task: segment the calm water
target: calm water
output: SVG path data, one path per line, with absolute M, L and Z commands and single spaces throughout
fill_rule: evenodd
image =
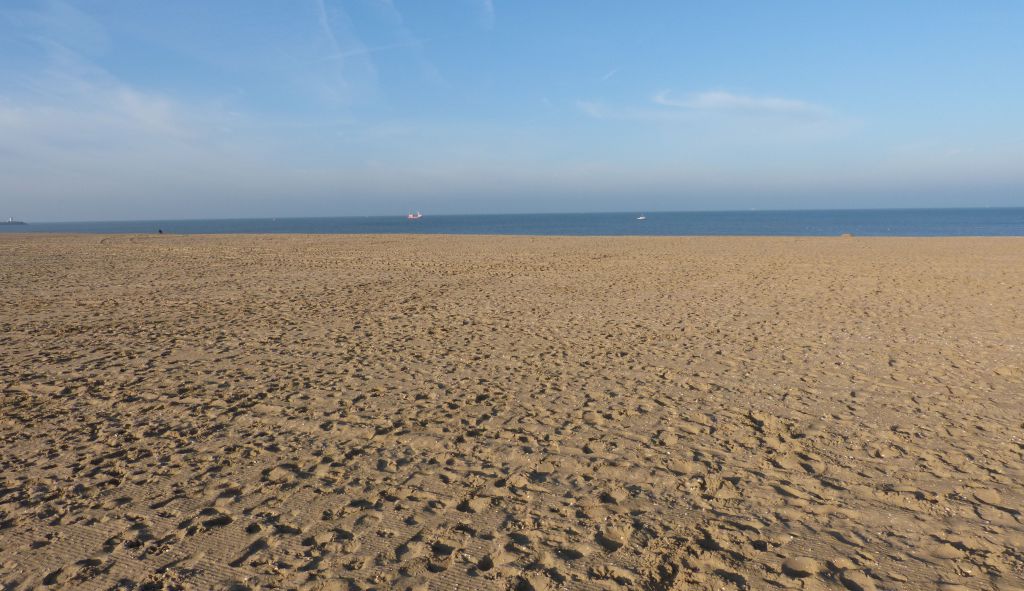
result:
M 412 233 L 555 235 L 763 235 L 832 236 L 848 233 L 864 236 L 1024 236 L 1024 208 L 986 208 L 976 209 L 851 210 L 707 212 L 648 212 L 644 221 L 637 220 L 638 213 L 516 214 L 500 215 L 427 215 L 416 221 L 407 220 L 404 216 L 309 218 L 182 220 L 61 223 L 33 223 L 23 226 L 0 226 L 0 232 L 152 233 L 160 229 L 168 233 L 190 234 L 205 233 Z

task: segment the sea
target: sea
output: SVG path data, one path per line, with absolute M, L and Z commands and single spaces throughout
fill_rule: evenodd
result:
M 19 232 L 133 234 L 167 233 L 172 234 L 461 234 L 600 236 L 837 236 L 845 234 L 860 236 L 1024 236 L 1024 207 L 1009 208 L 824 210 L 764 211 L 572 213 L 463 215 L 425 215 L 412 221 L 404 215 L 357 217 L 259 218 L 33 223 L 30 219 L 26 225 L 0 225 L 0 233 Z

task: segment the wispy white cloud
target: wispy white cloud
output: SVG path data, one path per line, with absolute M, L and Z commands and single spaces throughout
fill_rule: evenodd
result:
M 621 106 L 611 105 L 597 101 L 580 100 L 575 104 L 581 112 L 595 119 L 626 119 L 631 120 L 695 122 L 714 118 L 721 121 L 732 119 L 788 120 L 795 123 L 825 121 L 836 117 L 828 108 L 809 102 L 790 98 L 750 96 L 715 90 L 693 93 L 677 99 L 670 91 L 662 91 L 653 95 L 649 102 L 637 105 Z M 618 70 L 611 70 L 604 79 L 612 77 Z
M 88 54 L 99 54 L 109 50 L 109 39 L 105 30 L 97 21 L 81 10 L 68 3 L 57 0 L 51 0 L 43 4 L 43 9 L 38 10 L 24 9 L 13 9 L 0 11 L 0 22 L 6 20 L 20 29 L 35 43 L 50 45 L 59 45 L 73 51 Z
M 415 36 L 407 25 L 402 13 L 392 0 L 381 0 L 381 4 L 393 29 L 393 33 L 399 41 L 367 48 L 362 54 L 366 55 L 383 51 L 406 48 L 410 49 L 413 56 L 424 78 L 435 83 L 442 83 L 443 79 L 440 73 L 430 60 L 426 58 L 423 48 L 428 41 Z
M 635 106 L 627 106 L 611 105 L 601 101 L 579 100 L 574 104 L 578 110 L 593 119 L 606 120 L 662 121 L 678 121 L 695 120 L 694 113 L 682 110 L 653 108 L 649 105 Z
M 422 47 L 426 42 L 422 40 L 412 39 L 411 40 L 375 46 L 363 46 L 352 48 L 327 55 L 322 58 L 323 61 L 338 60 L 343 60 L 354 57 L 363 56 L 380 52 L 397 49 Z
M 823 107 L 806 101 L 785 98 L 766 96 L 753 96 L 741 95 L 723 91 L 715 90 L 696 93 L 680 98 L 673 97 L 669 91 L 663 91 L 654 95 L 652 102 L 660 106 L 684 109 L 734 111 L 741 111 L 757 113 L 778 113 L 812 115 L 823 114 L 828 111 Z
M 601 79 L 603 81 L 607 81 L 617 75 L 621 68 L 613 68 L 606 73 Z
M 318 23 L 322 32 L 332 45 L 336 52 L 341 52 L 341 48 L 333 29 L 330 16 L 328 13 L 324 0 L 315 0 L 315 6 L 317 10 Z
M 580 111 L 589 116 L 596 119 L 605 119 L 607 114 L 604 105 L 600 103 L 592 101 L 578 100 L 576 102 L 576 106 Z
M 23 72 L 21 82 L 0 87 L 0 144 L 8 144 L 13 149 L 20 144 L 26 151 L 45 145 L 55 149 L 87 140 L 90 145 L 113 144 L 127 135 L 136 137 L 147 136 L 183 140 L 196 136 L 185 122 L 188 117 L 181 105 L 169 97 L 156 92 L 142 90 L 121 80 L 85 57 L 66 46 L 47 37 L 37 37 L 34 42 L 43 50 L 44 56 L 32 72 Z M 38 20 L 66 19 L 66 12 L 58 11 L 57 15 L 40 15 Z M 74 22 L 87 22 L 82 15 L 76 15 Z
M 833 112 L 825 107 L 804 101 L 783 98 L 746 96 L 722 91 L 706 91 L 677 98 L 666 92 L 659 92 L 647 101 L 635 104 L 618 104 L 589 100 L 576 101 L 577 110 L 591 119 L 613 122 L 631 122 L 638 126 L 647 125 L 661 133 L 670 133 L 672 129 L 684 130 L 690 141 L 729 147 L 737 147 L 797 145 L 834 140 L 845 137 L 861 127 L 861 123 L 855 119 Z
M 8 154 L 18 154 L 20 158 L 49 163 L 59 167 L 101 157 L 114 160 L 135 161 L 147 157 L 156 163 L 170 152 L 195 152 L 217 142 L 227 128 L 227 122 L 238 118 L 215 104 L 202 105 L 182 103 L 164 95 L 140 90 L 101 71 L 80 71 L 64 70 L 36 80 L 33 93 L 27 96 L 0 96 L 0 148 Z M 10 163 L 0 158 L 0 170 Z
M 483 26 L 488 29 L 492 28 L 494 26 L 496 19 L 496 13 L 493 0 L 479 0 L 480 5 L 481 19 Z
M 315 0 L 315 6 L 320 33 L 327 45 L 328 52 L 322 61 L 338 61 L 340 65 L 339 77 L 340 83 L 343 88 L 350 84 L 345 76 L 346 58 L 367 57 L 374 51 L 365 46 L 362 41 L 353 35 L 346 35 L 346 43 L 349 49 L 343 49 L 334 28 L 332 21 L 339 16 L 345 16 L 339 7 L 329 10 L 324 0 Z M 376 67 L 371 59 L 363 59 L 360 63 L 371 79 L 375 81 L 377 77 Z M 339 96 L 347 96 L 347 91 L 329 93 Z M 329 84 L 325 89 L 330 89 Z

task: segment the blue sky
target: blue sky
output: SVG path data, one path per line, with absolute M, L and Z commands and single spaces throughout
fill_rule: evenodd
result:
M 499 0 L 369 0 L 219 1 L 91 0 L 87 2 L 3 0 L 0 14 L 0 215 L 43 220 L 401 214 L 411 209 L 432 213 L 1024 205 L 1024 3 L 1013 1 L 781 1 L 663 2 Z

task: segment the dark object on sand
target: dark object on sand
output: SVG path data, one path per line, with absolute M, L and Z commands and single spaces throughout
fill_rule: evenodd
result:
M 158 234 L 162 234 L 164 233 L 162 229 L 158 229 Z

